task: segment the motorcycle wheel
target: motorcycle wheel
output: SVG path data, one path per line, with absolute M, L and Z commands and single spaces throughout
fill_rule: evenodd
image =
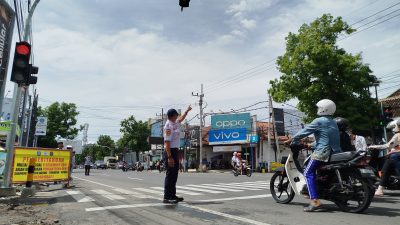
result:
M 334 202 L 341 210 L 345 212 L 356 213 L 361 213 L 367 209 L 370 205 L 374 194 L 373 190 L 368 183 L 368 181 L 363 178 L 359 175 L 355 173 L 351 172 L 351 173 L 344 174 L 343 181 L 346 188 L 345 192 L 355 193 L 346 200 L 340 199 L 342 200 L 335 200 Z
M 248 168 L 246 170 L 246 175 L 247 177 L 251 177 L 252 173 L 251 174 L 251 170 L 252 169 Z
M 276 202 L 282 204 L 286 204 L 290 203 L 293 199 L 295 195 L 295 193 L 291 186 L 288 178 L 286 174 L 282 174 L 282 172 L 275 172 L 270 181 L 270 191 L 272 196 Z

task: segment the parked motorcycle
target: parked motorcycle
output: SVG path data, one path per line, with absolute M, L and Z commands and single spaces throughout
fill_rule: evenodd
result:
M 384 149 L 369 149 L 369 154 L 371 158 L 370 165 L 372 168 L 375 174 L 375 178 L 371 181 L 376 189 L 379 184 L 379 183 L 381 175 L 381 170 L 385 161 L 388 157 L 381 154 L 380 154 Z M 400 168 L 395 168 L 394 173 L 390 176 L 386 189 L 391 190 L 400 190 Z M 395 153 L 398 154 L 400 153 Z
M 317 174 L 316 184 L 319 198 L 334 202 L 342 211 L 354 213 L 360 213 L 368 208 L 374 195 L 374 188 L 369 184 L 368 180 L 374 175 L 372 170 L 367 163 L 367 159 L 366 152 L 345 152 L 331 155 L 330 160 L 318 169 Z M 272 196 L 277 203 L 286 204 L 290 203 L 293 199 L 296 193 L 298 195 L 308 196 L 308 191 L 303 173 L 303 166 L 299 161 L 299 155 L 304 147 L 300 145 L 292 145 L 291 148 L 292 153 L 288 156 L 285 166 L 277 169 L 270 182 L 270 189 Z M 305 165 L 310 157 L 308 157 L 303 165 Z
M 249 165 L 247 161 L 248 160 L 242 160 L 242 169 L 240 172 L 240 168 L 236 167 L 235 168 L 234 166 L 232 171 L 234 176 L 245 175 L 249 177 L 251 177 L 252 173 L 251 167 Z

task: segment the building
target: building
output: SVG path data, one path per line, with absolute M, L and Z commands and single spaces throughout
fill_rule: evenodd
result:
M 393 113 L 393 117 L 400 117 L 400 89 L 398 89 L 398 90 L 394 92 L 387 97 L 383 99 L 380 100 L 380 102 L 382 102 L 384 106 L 390 106 L 391 108 L 391 112 Z

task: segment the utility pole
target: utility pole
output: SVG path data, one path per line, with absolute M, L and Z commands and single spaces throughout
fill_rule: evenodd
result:
M 386 125 L 386 121 L 383 122 L 384 126 L 383 125 L 384 136 L 385 142 L 388 142 L 387 136 Z M 384 103 L 380 102 L 380 109 L 382 117 L 383 117 L 384 113 L 383 108 L 383 104 Z
M 199 131 L 200 141 L 199 141 L 200 146 L 199 155 L 199 169 L 202 173 L 203 172 L 202 159 L 203 156 L 202 155 L 203 146 L 202 139 L 202 129 L 204 125 L 203 122 L 204 118 L 203 117 L 203 100 L 204 96 L 203 89 L 203 84 L 201 84 L 201 91 L 200 95 L 199 93 L 194 94 L 192 91 L 192 96 L 198 97 L 200 98 L 199 102 L 200 110 L 199 117 L 200 115 L 200 127 Z
M 268 149 L 267 147 L 268 153 L 268 172 L 270 171 L 272 159 L 271 161 L 271 139 L 270 130 L 272 115 L 272 111 L 271 113 L 272 107 L 272 103 L 270 95 L 269 97 L 269 101 L 268 114 L 269 116 L 268 129 L 267 133 L 268 137 Z
M 163 135 L 164 123 L 164 110 L 162 107 L 161 112 L 161 122 L 160 133 L 162 139 L 164 135 L 164 133 Z M 163 143 L 161 148 L 160 157 L 160 161 L 163 157 L 161 156 L 163 156 L 164 148 L 164 143 Z M 157 124 L 160 121 L 156 121 Z M 156 116 L 158 116 L 157 113 Z M 157 147 L 156 148 L 157 150 Z
M 280 156 L 279 142 L 277 133 L 275 117 L 273 105 L 272 101 L 272 97 L 270 95 L 269 97 L 270 106 L 272 113 L 272 117 L 273 131 L 274 139 L 275 143 L 274 144 L 275 156 L 275 161 L 277 161 L 279 154 Z
M 10 180 L 11 176 L 12 168 L 12 164 L 14 153 L 14 144 L 15 140 L 18 121 L 18 115 L 23 85 L 15 84 L 14 87 L 14 91 L 13 96 L 14 94 L 13 114 L 10 134 L 7 137 L 7 145 L 6 147 L 7 151 L 7 155 L 2 189 L 11 189 L 10 191 L 5 191 L 12 195 L 15 193 L 15 188 L 12 188 Z M 25 23 L 24 38 L 23 40 L 28 41 L 29 37 L 30 39 L 31 23 L 32 17 L 36 7 L 40 0 L 35 0 L 32 6 L 29 10 L 29 13 Z

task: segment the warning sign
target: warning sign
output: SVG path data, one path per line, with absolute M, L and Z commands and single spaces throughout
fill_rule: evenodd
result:
M 28 173 L 29 159 L 32 158 L 36 158 L 35 169 L 33 180 L 35 182 L 63 181 L 68 181 L 69 179 L 70 167 L 71 151 L 65 150 L 48 149 L 26 148 L 20 148 L 16 147 L 15 150 L 13 165 L 12 178 L 12 183 L 25 183 L 27 178 Z

